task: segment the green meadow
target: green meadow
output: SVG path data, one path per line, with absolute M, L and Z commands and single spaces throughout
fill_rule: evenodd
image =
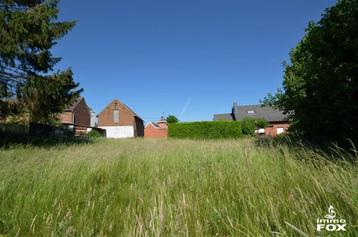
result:
M 196 141 L 188 140 L 146 140 L 142 139 L 108 140 L 103 139 L 89 144 L 65 145 L 42 147 L 20 145 L 0 150 L 0 236 L 256 236 L 317 236 L 316 227 L 316 218 L 324 218 L 330 205 L 334 206 L 338 218 L 345 219 L 347 223 L 346 232 L 331 233 L 324 230 L 319 236 L 358 236 L 358 164 L 342 160 L 332 162 L 323 154 L 307 148 L 291 149 L 285 145 L 277 146 L 257 146 L 253 139 Z M 338 151 L 335 158 L 344 158 Z

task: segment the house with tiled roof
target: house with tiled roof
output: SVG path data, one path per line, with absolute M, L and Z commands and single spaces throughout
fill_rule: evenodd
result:
M 269 136 L 275 136 L 279 134 L 287 132 L 290 125 L 289 120 L 285 114 L 281 111 L 275 108 L 270 106 L 254 105 L 239 105 L 235 102 L 232 107 L 231 113 L 215 114 L 213 120 L 216 121 L 238 121 L 242 120 L 246 118 L 252 118 L 263 119 L 270 123 L 267 128 L 261 129 L 257 132 L 264 133 Z

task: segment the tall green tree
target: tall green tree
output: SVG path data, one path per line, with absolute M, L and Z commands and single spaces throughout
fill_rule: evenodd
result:
M 358 0 L 339 0 L 336 5 L 326 10 L 319 22 L 315 23 L 310 23 L 303 38 L 290 54 L 290 63 L 285 66 L 283 86 L 282 92 L 276 95 L 276 101 L 269 97 L 267 101 L 275 101 L 275 104 L 291 116 L 295 131 L 311 139 L 330 141 L 340 141 L 349 138 L 357 142 L 358 134 Z
M 59 1 L 53 0 L 0 0 L 0 82 L 1 86 L 0 98 L 2 101 L 0 110 L 3 116 L 8 115 L 9 111 L 3 108 L 7 108 L 6 101 L 16 98 L 17 103 L 22 112 L 28 113 L 31 121 L 44 122 L 56 117 L 56 114 L 61 112 L 81 91 L 77 89 L 79 85 L 73 81 L 71 69 L 54 72 L 54 67 L 60 60 L 60 58 L 53 56 L 50 50 L 57 42 L 74 27 L 75 21 L 60 22 L 56 21 L 59 11 L 57 5 Z
M 280 95 L 282 95 L 282 91 L 279 89 L 278 89 L 275 94 L 269 93 L 261 100 L 260 99 L 260 104 L 263 106 L 265 106 L 278 107 L 278 103 L 280 99 Z
M 178 123 L 179 121 L 177 117 L 173 115 L 168 115 L 166 119 L 167 123 Z

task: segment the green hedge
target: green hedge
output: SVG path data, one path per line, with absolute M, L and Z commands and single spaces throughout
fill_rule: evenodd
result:
M 267 126 L 268 124 L 268 122 L 267 121 L 263 119 L 250 118 L 246 118 L 242 120 L 241 119 L 242 133 L 245 135 L 251 135 L 255 134 L 255 130 L 258 128 L 263 128 Z
M 178 138 L 203 139 L 209 139 L 232 138 L 238 138 L 242 136 L 241 122 L 227 121 L 209 121 L 207 122 L 195 122 L 185 123 L 169 124 L 169 137 Z

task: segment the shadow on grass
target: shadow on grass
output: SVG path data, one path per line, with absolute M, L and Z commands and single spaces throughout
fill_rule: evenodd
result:
M 0 134 L 0 149 L 9 149 L 15 146 L 21 145 L 28 146 L 45 147 L 49 147 L 63 145 L 72 145 L 89 144 L 94 143 L 96 139 L 94 139 L 90 137 L 73 137 L 75 136 L 69 137 L 35 137 L 27 135 L 4 134 Z

